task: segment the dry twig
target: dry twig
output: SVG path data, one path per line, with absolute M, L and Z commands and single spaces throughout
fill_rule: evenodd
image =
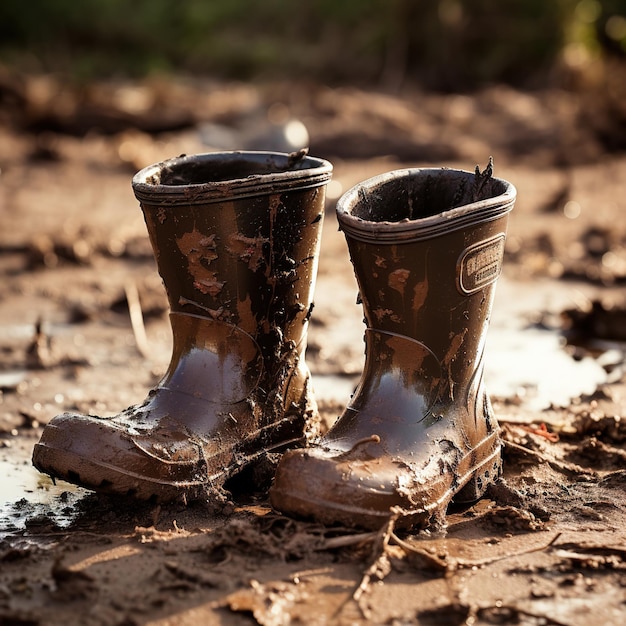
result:
M 149 354 L 149 346 L 145 329 L 141 305 L 137 288 L 135 283 L 131 281 L 127 281 L 125 285 L 125 293 L 128 305 L 131 324 L 137 348 L 139 352 L 144 358 L 148 358 Z
M 436 569 L 442 570 L 448 572 L 455 571 L 459 569 L 470 569 L 476 567 L 482 567 L 503 560 L 545 550 L 554 545 L 562 533 L 557 533 L 548 543 L 532 548 L 511 554 L 507 554 L 475 560 L 468 560 L 455 558 L 447 559 L 442 559 L 434 556 L 423 549 L 412 545 L 401 539 L 392 531 L 389 537 L 399 546 L 404 550 L 411 553 L 416 554 L 425 559 Z

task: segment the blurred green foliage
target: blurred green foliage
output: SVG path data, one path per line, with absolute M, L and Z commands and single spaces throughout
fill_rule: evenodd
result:
M 626 54 L 626 0 L 403 0 L 261 0 L 37 0 L 1 0 L 0 5 L 0 61 L 25 70 L 66 72 L 77 78 L 117 75 L 139 76 L 157 72 L 184 71 L 238 79 L 296 77 L 329 82 L 371 83 L 395 86 L 406 80 L 442 90 L 466 90 L 497 80 L 528 87 L 546 80 L 556 65 L 564 60 L 579 63 L 602 54 Z

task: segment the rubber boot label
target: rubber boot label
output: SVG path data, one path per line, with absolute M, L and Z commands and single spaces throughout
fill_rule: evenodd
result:
M 505 234 L 501 233 L 493 237 L 466 248 L 461 255 L 457 267 L 457 283 L 460 291 L 465 294 L 471 294 L 496 281 L 501 272 L 504 252 Z

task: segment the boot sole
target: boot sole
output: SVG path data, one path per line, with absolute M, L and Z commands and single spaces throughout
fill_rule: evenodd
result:
M 209 475 L 204 475 L 196 480 L 170 481 L 143 475 L 91 458 L 87 458 L 69 450 L 44 443 L 36 443 L 33 452 L 33 465 L 41 472 L 73 484 L 102 493 L 158 502 L 181 501 L 189 501 L 216 496 L 222 500 L 224 483 L 254 465 L 269 454 L 286 450 L 287 448 L 302 446 L 305 436 L 276 441 L 275 438 L 285 424 L 278 424 L 257 432 L 254 438 L 248 439 L 240 449 L 233 450 L 231 463 L 220 471 Z
M 192 496 L 204 483 L 187 481 L 181 482 L 169 482 L 148 478 L 108 464 L 92 460 L 86 461 L 84 457 L 67 450 L 60 450 L 46 445 L 36 444 L 33 453 L 33 464 L 40 471 L 50 476 L 97 492 L 131 497 L 141 500 L 169 501 Z

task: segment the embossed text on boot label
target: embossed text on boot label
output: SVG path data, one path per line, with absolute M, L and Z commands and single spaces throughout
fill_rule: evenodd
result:
M 471 294 L 492 283 L 498 278 L 501 272 L 504 250 L 505 234 L 501 233 L 493 237 L 466 248 L 461 255 L 457 264 L 457 283 L 460 291 L 465 294 Z

